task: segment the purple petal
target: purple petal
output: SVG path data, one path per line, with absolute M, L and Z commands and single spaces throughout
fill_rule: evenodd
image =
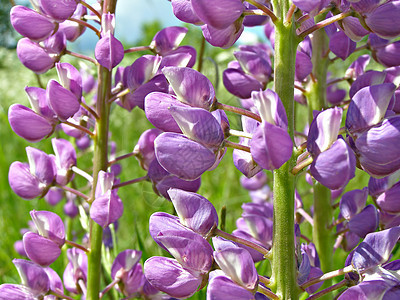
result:
M 154 146 L 154 141 L 158 135 L 159 135 L 163 132 L 156 128 L 152 128 L 154 129 L 149 129 L 143 132 L 139 138 L 138 142 L 134 148 L 133 152 L 135 156 L 139 161 L 142 168 L 148 170 L 151 162 L 155 159 Z
M 77 99 L 81 99 L 82 95 L 82 77 L 80 73 L 75 67 L 68 63 L 56 63 L 56 68 L 59 79 L 62 86 L 70 91 L 75 95 Z
M 112 265 L 111 270 L 111 276 L 114 280 L 117 278 L 123 278 L 127 276 L 126 272 L 127 273 L 131 271 L 139 261 L 141 257 L 142 252 L 134 250 L 128 249 L 119 253 L 115 259 Z
M 33 176 L 30 172 L 28 164 L 19 162 L 13 162 L 10 166 L 8 177 L 10 186 L 13 191 L 19 196 L 25 199 L 32 199 L 42 195 L 45 187 L 41 185 L 37 177 Z
M 400 195 L 399 196 L 400 190 L 400 183 L 398 183 L 380 195 L 379 196 L 376 200 L 376 202 L 379 206 L 379 207 L 387 212 L 392 213 L 396 213 L 400 212 L 400 205 L 398 200 Z
M 148 55 L 144 55 L 139 58 L 130 66 L 125 69 L 123 78 L 124 84 L 132 90 L 134 90 L 145 83 L 149 81 L 157 72 L 159 68 L 162 58 L 159 56 Z
M 369 174 L 376 176 L 386 176 L 396 171 L 400 168 L 399 138 L 400 118 L 396 116 L 389 119 L 385 119 L 383 122 L 360 135 L 357 139 L 355 143 L 359 155 L 359 159 L 362 166 Z
M 76 98 L 76 97 L 72 92 L 65 88 L 55 80 L 50 80 L 47 86 L 46 93 L 49 104 L 51 108 L 57 115 L 61 120 L 66 120 L 71 117 L 77 112 L 79 111 L 80 105 L 80 99 Z
M 273 91 L 269 89 L 264 90 L 266 91 L 261 91 L 257 92 L 253 91 L 251 94 L 251 98 L 258 110 L 260 115 L 263 122 L 267 122 L 273 125 L 275 125 L 287 131 L 287 124 L 288 124 L 286 112 L 282 102 L 277 94 Z
M 225 49 L 230 48 L 237 41 L 244 29 L 243 23 L 239 20 L 227 27 L 223 29 L 217 29 L 207 24 L 202 26 L 203 35 L 205 38 L 211 45 Z
M 187 270 L 183 269 L 179 263 L 174 259 L 162 257 L 150 257 L 144 264 L 144 270 L 146 278 L 152 286 L 163 292 L 164 292 L 173 297 L 181 298 L 185 298 L 189 297 L 195 293 L 198 287 L 202 283 L 202 278 L 194 275 Z
M 366 188 L 361 189 L 363 190 L 358 190 L 358 189 L 347 192 L 343 195 L 341 199 L 339 204 L 340 210 L 341 215 L 346 219 L 349 220 L 355 215 L 359 213 L 365 206 L 367 200 L 368 194 L 368 189 Z
M 51 121 L 56 117 L 54 113 L 49 106 L 47 102 L 46 95 L 46 90 L 41 88 L 33 87 L 26 87 L 25 90 L 32 108 L 37 114 L 42 116 L 46 118 L 50 121 Z
M 251 93 L 254 91 L 258 92 L 263 88 L 261 83 L 257 80 L 251 76 L 246 74 L 241 70 L 231 68 L 227 68 L 223 73 L 223 82 L 226 89 L 231 93 L 236 96 L 240 98 L 246 99 L 251 97 Z
M 111 71 L 111 70 L 121 62 L 124 56 L 124 49 L 122 43 L 118 40 L 109 32 L 97 42 L 95 49 L 95 56 L 98 62 L 104 67 Z
M 247 250 L 240 248 L 227 248 L 220 251 L 214 251 L 214 256 L 215 260 L 220 267 L 223 272 L 229 276 L 232 280 L 248 290 L 253 290 L 256 286 L 258 282 L 258 275 L 254 265 L 253 259 Z
M 295 76 L 296 80 L 301 81 L 302 81 L 311 73 L 313 66 L 311 59 L 307 54 L 299 51 L 298 50 L 296 54 L 295 71 Z
M 328 150 L 331 146 L 337 139 L 341 123 L 343 109 L 336 107 L 334 108 L 330 108 L 318 114 L 313 120 L 310 126 L 308 134 L 307 143 L 307 149 L 312 155 L 317 156 L 322 152 Z
M 349 16 L 342 20 L 341 25 L 344 31 L 349 38 L 355 42 L 357 42 L 361 40 L 364 36 L 370 33 L 370 32 L 365 29 L 361 24 L 358 18 L 356 17 Z
M 186 34 L 188 29 L 184 27 L 172 26 L 163 29 L 155 35 L 151 44 L 154 48 L 157 53 L 161 55 L 164 55 L 173 50 L 177 48 L 182 41 Z
M 238 51 L 233 53 L 240 64 L 242 70 L 251 75 L 261 83 L 266 83 L 269 81 L 270 77 L 272 71 L 270 61 L 257 53 L 249 51 Z
M 387 261 L 400 236 L 400 226 L 399 226 L 381 231 L 368 234 L 364 240 L 355 250 L 352 260 L 352 265 L 359 271 L 357 272 L 362 272 L 379 265 Z
M 376 208 L 372 204 L 367 206 L 358 214 L 351 218 L 348 224 L 350 231 L 358 235 L 359 237 L 364 238 L 368 233 L 373 232 L 378 228 L 379 222 L 378 212 Z
M 372 70 L 370 70 L 363 74 L 360 74 L 357 78 L 352 84 L 349 93 L 350 98 L 353 98 L 358 91 L 365 87 L 373 86 L 375 85 L 379 85 L 387 81 L 385 80 L 386 76 L 385 72 L 381 72 Z
M 283 164 L 289 160 L 292 154 L 293 143 L 287 131 L 277 126 L 275 126 L 265 122 L 257 128 L 250 143 L 250 149 L 254 160 L 263 168 L 269 170 L 279 169 Z
M 168 193 L 182 224 L 188 227 L 197 233 L 204 236 L 208 234 L 212 228 L 218 225 L 218 215 L 213 205 L 205 198 L 200 195 L 193 193 L 177 189 L 170 189 Z
M 15 5 L 17 6 L 12 7 L 10 13 L 10 19 L 11 23 L 15 30 L 23 36 L 28 38 L 33 41 L 41 41 L 45 39 L 52 34 L 55 28 L 55 24 L 51 20 L 35 11 L 29 8 L 19 5 Z
M 195 12 L 194 11 L 191 2 L 191 0 L 171 0 L 171 2 L 173 10 L 174 15 L 180 20 L 186 23 L 197 24 L 201 24 L 202 22 Z
M 43 11 L 46 14 L 56 21 L 58 22 L 62 22 L 72 16 L 77 7 L 77 5 L 79 1 L 75 0 L 40 0 L 40 7 Z
M 355 168 L 356 160 L 353 152 L 343 139 L 338 139 L 329 149 L 319 154 L 313 162 L 310 168 L 311 174 L 318 182 L 331 189 L 337 189 L 346 185 L 355 175 Z
M 38 211 L 32 210 L 30 214 L 33 221 L 39 234 L 44 237 L 56 243 L 60 247 L 64 246 L 65 238 L 65 229 L 64 224 L 60 217 L 56 214 L 52 212 L 46 211 Z
M 253 294 L 244 288 L 240 286 L 234 282 L 226 276 L 225 276 L 223 272 L 215 271 L 210 273 L 210 280 L 207 289 L 207 299 L 214 300 L 220 299 L 245 300 L 250 300 L 255 299 Z
M 346 71 L 346 72 L 345 76 L 350 78 L 355 79 L 361 75 L 365 72 L 365 69 L 368 64 L 370 60 L 370 55 L 366 54 L 358 57 L 349 67 Z
M 163 168 L 167 170 L 170 173 L 184 180 L 194 180 L 201 176 L 202 174 L 213 166 L 216 158 L 212 151 L 198 143 L 189 139 L 182 135 L 174 133 L 163 133 L 157 137 L 154 144 L 155 146 L 155 152 L 157 159 Z
M 192 5 L 194 11 L 201 20 L 205 23 L 218 29 L 223 29 L 227 27 L 236 21 L 242 14 L 244 10 L 244 6 L 240 0 L 220 0 L 210 7 L 208 0 L 197 0 L 195 1 L 191 1 Z
M 208 241 L 193 231 L 167 231 L 159 232 L 158 241 L 162 243 L 168 251 L 184 268 L 205 274 L 209 272 L 213 263 L 213 250 Z
M 370 14 L 364 19 L 368 27 L 379 36 L 383 38 L 393 38 L 397 36 L 400 32 L 400 19 L 396 17 L 400 14 L 400 1 L 391 1 L 382 5 L 377 8 Z
M 356 42 L 352 41 L 343 31 L 339 31 L 335 33 L 330 37 L 329 48 L 335 55 L 343 60 L 347 60 L 346 59 L 351 53 L 353 53 L 356 48 Z
M 121 200 L 118 196 L 115 189 L 114 191 L 109 191 L 104 195 L 96 198 L 92 204 L 90 208 L 90 217 L 98 224 L 104 228 L 110 224 L 118 220 L 122 216 L 123 212 L 123 204 Z
M 388 46 L 378 48 L 378 49 L 376 53 L 377 60 L 386 67 L 391 67 L 400 65 L 400 57 L 399 53 L 400 49 L 400 42 L 393 42 L 393 43 L 386 45 Z
M 369 128 L 370 126 L 378 124 L 383 118 L 385 114 L 396 87 L 394 84 L 388 83 L 376 85 L 363 88 L 355 94 L 349 106 L 346 119 L 346 127 L 350 132 L 354 132 Z
M 220 147 L 224 139 L 224 134 L 223 134 L 221 126 L 213 114 L 202 108 L 187 107 L 171 106 L 169 109 L 171 114 L 180 128 L 183 134 L 187 137 L 202 144 L 203 145 L 211 149 Z
M 321 277 L 324 273 L 320 268 L 315 267 L 311 267 L 310 272 L 308 276 L 307 281 L 312 279 Z M 309 286 L 311 287 L 306 288 L 307 293 L 312 294 L 314 293 L 322 286 L 323 282 L 321 282 L 316 284 Z
M 49 186 L 54 180 L 55 173 L 54 172 L 54 168 L 53 161 L 52 157 L 48 155 L 42 151 L 32 147 L 26 147 L 26 151 L 29 162 L 30 170 L 31 174 L 37 177 L 43 186 Z
M 58 139 L 52 138 L 52 144 L 55 155 L 55 162 L 57 170 L 56 178 L 56 182 L 61 185 L 66 185 L 72 178 L 73 174 L 70 169 L 75 166 L 77 162 L 75 149 L 69 141 L 62 139 Z
M 14 259 L 13 262 L 20 276 L 22 284 L 30 289 L 30 292 L 36 296 L 43 296 L 49 291 L 50 287 L 50 283 L 49 278 L 47 274 L 43 268 L 36 264 L 32 262 L 26 260 L 20 259 Z
M 30 289 L 22 285 L 12 284 L 1 284 L 0 287 L 0 300 L 7 300 L 11 299 L 16 300 L 37 300 L 36 296 L 32 294 Z
M 54 64 L 56 60 L 56 57 L 52 56 L 43 48 L 38 44 L 32 41 L 27 38 L 23 38 L 18 41 L 17 46 L 17 55 L 22 64 L 27 68 L 38 74 L 41 74 L 46 72 L 50 69 L 54 67 Z
M 42 266 L 48 266 L 54 262 L 58 258 L 61 253 L 61 250 L 58 245 L 54 242 L 35 233 L 31 232 L 24 233 L 23 239 L 25 251 L 28 257 L 33 261 L 38 264 Z
M 196 61 L 197 54 L 196 49 L 191 46 L 181 46 L 176 49 L 172 51 L 170 51 L 165 57 L 164 55 L 160 67 L 161 70 L 163 66 L 168 66 L 187 67 L 191 68 L 195 65 Z
M 181 131 L 178 125 L 175 121 L 171 114 L 169 109 L 172 105 L 175 106 L 187 107 L 187 105 L 177 100 L 175 96 L 159 92 L 154 92 L 149 94 L 145 98 L 145 111 L 147 119 L 156 127 L 164 131 L 171 132 L 175 132 L 180 133 Z
M 210 81 L 202 74 L 197 71 L 190 68 L 169 67 L 165 67 L 162 71 L 165 76 L 169 82 L 176 95 L 179 100 L 192 106 L 202 108 L 209 109 L 213 103 L 215 96 L 215 92 L 213 87 Z
M 170 174 L 169 176 L 165 177 L 161 180 L 156 183 L 155 187 L 159 194 L 160 194 L 167 199 L 170 200 L 170 198 L 167 192 L 170 188 L 175 188 L 186 191 L 191 192 L 197 192 L 200 187 L 201 183 L 201 178 L 192 181 L 188 181 L 180 179 L 177 177 Z

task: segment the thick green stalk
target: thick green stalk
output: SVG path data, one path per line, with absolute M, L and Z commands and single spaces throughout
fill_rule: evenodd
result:
M 332 270 L 333 264 L 333 257 L 332 252 L 335 239 L 334 238 L 333 231 L 328 228 L 332 221 L 333 213 L 331 202 L 331 193 L 328 188 L 316 182 L 314 186 L 314 217 L 313 238 L 321 263 L 321 268 L 323 272 L 328 272 Z M 324 30 L 319 30 L 314 32 L 312 41 L 313 53 L 312 61 L 313 63 L 313 73 L 315 81 L 311 83 L 310 91 L 308 95 L 309 113 L 309 121 L 312 122 L 312 114 L 313 110 L 320 110 L 326 107 L 327 72 L 329 64 L 329 60 L 327 56 L 329 49 L 328 38 Z M 322 289 L 326 288 L 332 285 L 332 280 L 327 280 L 323 285 Z M 331 299 L 332 295 L 325 295 L 322 299 Z M 324 18 L 322 15 L 317 22 Z
M 274 171 L 274 214 L 272 258 L 272 267 L 271 288 L 278 295 L 280 299 L 298 299 L 298 287 L 296 278 L 297 272 L 295 253 L 294 218 L 294 191 L 295 177 L 290 172 L 295 162 L 293 157 L 279 169 Z M 275 6 L 277 15 L 279 19 L 275 24 L 275 54 L 274 85 L 275 91 L 279 96 L 285 107 L 288 119 L 288 131 L 293 140 L 294 126 L 294 86 L 295 58 L 298 41 L 293 24 L 284 24 L 284 18 L 289 7 L 285 1 L 274 1 L 283 4 L 279 6 Z
M 96 121 L 94 144 L 93 173 L 93 184 L 91 194 L 91 201 L 95 201 L 95 191 L 97 183 L 99 170 L 106 171 L 108 166 L 108 147 L 109 121 L 110 105 L 108 101 L 111 95 L 111 72 L 103 66 L 98 66 L 98 85 L 96 105 L 97 114 L 99 118 Z M 90 252 L 88 255 L 88 266 L 87 289 L 86 300 L 99 300 L 101 273 L 101 255 L 103 228 L 92 220 L 90 220 Z M 110 12 L 114 14 L 117 0 L 105 0 L 103 3 L 103 13 Z

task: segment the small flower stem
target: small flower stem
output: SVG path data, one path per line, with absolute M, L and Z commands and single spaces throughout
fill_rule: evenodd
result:
M 61 188 L 66 191 L 76 195 L 77 196 L 82 198 L 86 200 L 86 201 L 89 200 L 89 197 L 81 192 L 75 189 L 71 188 L 67 186 L 62 186 L 60 185 Z
M 41 80 L 40 74 L 34 73 L 38 84 L 40 88 L 46 89 L 45 88 Z
M 340 236 L 340 235 L 350 231 L 349 228 L 345 228 L 335 233 L 335 236 Z
M 305 220 L 309 222 L 313 227 L 314 225 L 313 219 L 303 208 L 299 208 L 295 211 L 305 218 Z
M 203 35 L 201 35 L 201 43 L 198 58 L 198 64 L 197 68 L 198 72 L 201 72 L 202 70 L 204 60 L 204 56 L 206 45 L 206 41 Z
M 317 299 L 333 291 L 348 285 L 348 280 L 346 279 L 344 279 L 338 283 L 331 286 L 325 289 L 318 292 L 319 293 L 314 294 L 306 299 L 307 300 L 312 300 Z
M 340 224 L 347 219 L 343 218 L 340 218 L 342 219 L 339 219 L 332 223 L 328 228 L 329 229 L 331 229 L 336 226 Z
M 303 289 L 305 289 L 315 284 L 326 280 L 331 279 L 335 277 L 343 275 L 350 272 L 354 271 L 352 265 L 350 265 L 346 267 L 338 270 L 332 271 L 321 276 L 317 278 L 314 278 L 307 282 L 301 285 L 302 290 Z
M 140 182 L 149 180 L 149 179 L 147 175 L 142 177 L 137 178 L 124 182 L 114 185 L 113 185 L 112 189 L 115 189 L 125 186 Z
M 342 78 L 337 78 L 332 80 L 328 82 L 327 81 L 327 86 L 328 86 L 344 81 L 348 80 L 348 78 L 346 77 L 340 77 Z
M 342 243 L 344 236 L 344 234 L 340 234 L 336 239 L 333 247 L 333 253 L 335 253 L 338 248 L 339 248 L 341 243 Z
M 69 246 L 77 248 L 82 250 L 87 253 L 89 252 L 89 250 L 83 246 L 72 241 L 66 240 L 65 239 L 65 244 L 69 245 Z
M 51 290 L 50 290 L 49 294 L 56 296 L 57 298 L 70 300 L 74 300 L 74 298 L 68 296 L 58 292 Z
M 220 214 L 220 229 L 223 231 L 225 231 L 226 225 L 226 210 L 227 210 L 225 205 L 223 206 L 222 206 Z
M 61 122 L 69 126 L 73 127 L 86 133 L 92 137 L 93 137 L 96 135 L 88 129 L 80 125 L 67 121 L 65 121 Z
M 215 107 L 216 105 L 216 109 L 222 109 L 222 110 L 231 112 L 239 114 L 253 119 L 259 122 L 261 122 L 261 118 L 260 116 L 245 109 L 232 106 L 220 103 L 221 102 L 216 102 Z
M 86 179 L 91 183 L 93 182 L 93 177 L 84 171 L 75 166 L 74 165 L 71 169 L 73 172 L 81 176 Z
M 225 146 L 231 148 L 241 150 L 246 152 L 250 152 L 248 153 L 252 152 L 250 151 L 250 147 L 246 146 L 236 143 L 226 140 L 225 139 L 224 144 Z
M 264 284 L 266 286 L 268 286 L 270 283 L 270 279 L 261 275 L 258 275 L 259 281 L 260 282 Z
M 292 174 L 294 175 L 298 174 L 301 170 L 308 166 L 313 162 L 313 158 L 311 157 L 308 158 L 302 161 L 294 167 L 293 168 L 291 171 Z
M 229 135 L 232 136 L 241 137 L 249 139 L 252 139 L 252 134 L 246 132 L 230 129 L 229 131 Z
M 261 10 L 267 15 L 270 17 L 272 22 L 275 23 L 277 20 L 277 18 L 273 11 L 272 11 L 267 7 L 259 3 L 255 0 L 247 0 L 245 1 L 251 4 L 257 8 Z
M 292 18 L 294 13 L 296 9 L 296 5 L 292 4 L 289 9 L 287 13 L 285 22 L 286 24 L 290 24 L 292 22 Z
M 117 284 L 118 284 L 120 280 L 121 279 L 117 278 L 115 279 L 100 292 L 99 298 L 102 299 L 103 296 Z
M 90 24 L 82 20 L 74 18 L 68 18 L 69 21 L 72 21 L 77 23 L 90 29 L 94 31 L 99 38 L 101 37 L 101 34 L 99 30 Z
M 300 86 L 295 84 L 294 87 L 303 93 L 307 93 L 307 90 Z
M 97 61 L 94 59 L 88 56 L 81 54 L 77 53 L 67 50 L 65 50 L 65 54 L 66 54 L 82 59 L 90 62 L 96 65 L 98 65 Z
M 236 242 L 249 247 L 259 252 L 264 255 L 264 257 L 268 255 L 269 253 L 269 251 L 265 248 L 262 246 L 256 244 L 244 239 L 225 232 L 216 228 L 214 230 L 214 235 L 217 235 L 229 240 Z
M 135 155 L 135 153 L 133 152 L 129 152 L 131 153 L 128 153 L 124 155 L 117 157 L 113 160 L 110 160 L 108 163 L 109 166 L 111 166 L 111 165 L 116 163 L 121 160 L 128 158 Z
M 96 120 L 100 118 L 99 117 L 95 111 L 96 110 L 94 110 L 88 105 L 84 102 L 81 102 L 81 106 L 85 108 Z
M 267 16 L 267 14 L 263 11 L 259 9 L 254 9 L 256 10 L 245 10 L 243 13 L 244 16 L 249 16 L 253 15 L 262 16 Z
M 325 27 L 333 23 L 343 19 L 354 14 L 353 13 L 352 11 L 346 11 L 348 12 L 343 12 L 332 17 L 324 20 L 307 29 L 299 34 L 299 37 L 304 38 L 315 31 Z
M 262 287 L 264 286 L 259 285 L 258 284 L 257 291 L 265 295 L 269 298 L 275 300 L 279 300 L 280 298 L 275 294 L 271 291 L 266 288 Z
M 84 6 L 94 13 L 99 19 L 100 23 L 102 19 L 102 17 L 96 9 L 95 9 L 90 5 L 84 1 L 80 1 L 80 4 Z
M 115 95 L 111 97 L 108 101 L 110 103 L 111 103 L 118 99 L 119 98 L 124 96 L 130 93 L 132 91 L 128 88 L 125 89 L 119 92 Z
M 138 47 L 134 47 L 124 50 L 125 55 L 127 53 L 132 53 L 142 51 L 151 50 L 151 47 L 149 46 L 140 46 Z
M 307 242 L 307 243 L 311 243 L 312 242 L 309 238 L 302 234 L 299 236 Z

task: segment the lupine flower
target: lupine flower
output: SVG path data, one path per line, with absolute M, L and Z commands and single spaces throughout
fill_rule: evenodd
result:
M 90 211 L 90 217 L 98 224 L 104 228 L 117 220 L 122 216 L 123 210 L 123 204 L 117 193 L 117 189 L 112 188 L 114 181 L 114 175 L 111 173 L 107 173 L 103 171 L 99 171 L 98 180 L 96 188 L 95 199 L 91 206 Z
M 356 48 L 356 42 L 352 41 L 343 31 L 338 31 L 331 36 L 330 35 L 329 49 L 337 56 L 343 60 L 347 60 L 346 59 L 351 53 L 353 53 Z
M 61 84 L 54 80 L 49 80 L 46 90 L 46 94 L 50 108 L 55 112 L 57 116 L 60 120 L 64 121 L 73 116 L 77 112 L 79 111 L 81 99 L 76 97 L 71 91 L 63 87 Z
M 40 150 L 31 147 L 27 147 L 26 150 L 29 162 L 29 163 L 14 162 L 10 165 L 9 174 L 9 182 L 12 189 L 16 194 L 25 199 L 33 199 L 33 198 L 45 195 L 53 182 L 55 175 L 52 159 L 50 156 Z
M 4 284 L 0 285 L 0 300 L 13 299 L 21 299 L 34 300 L 45 296 L 51 287 L 49 276 L 54 276 L 55 272 L 53 273 L 47 273 L 45 269 L 36 264 L 32 262 L 20 259 L 14 259 L 13 262 L 16 267 L 22 281 L 22 285 L 14 284 Z M 53 285 L 52 289 L 55 287 Z
M 74 148 L 71 143 L 66 140 L 62 139 L 52 139 L 52 144 L 55 154 L 55 159 L 54 159 L 56 170 L 56 182 L 61 185 L 66 185 L 73 177 L 73 173 L 71 170 L 72 166 L 76 166 L 76 153 Z
M 365 298 L 369 297 L 386 299 L 395 299 L 400 282 L 396 274 L 400 268 L 397 261 L 386 263 L 389 259 L 390 255 L 400 236 L 400 227 L 393 228 L 368 234 L 362 243 L 356 248 L 352 254 L 351 263 L 358 273 L 363 276 L 363 281 L 357 285 L 350 288 L 343 293 L 338 299 L 344 300 L 358 298 Z
M 58 22 L 62 22 L 71 17 L 74 12 L 76 9 L 79 1 L 75 0 L 40 0 L 40 8 L 43 12 L 54 20 Z
M 379 36 L 383 38 L 393 38 L 399 35 L 400 31 L 400 23 L 397 17 L 400 11 L 400 1 L 391 1 L 381 5 L 375 9 L 369 14 L 365 17 L 365 21 L 368 27 L 375 33 Z
M 357 58 L 348 68 L 346 71 L 345 76 L 346 78 L 350 78 L 354 80 L 364 73 L 365 71 L 365 69 L 368 64 L 370 60 L 370 56 L 366 54 L 367 55 L 362 55 Z
M 116 279 L 120 279 L 118 286 L 119 290 L 127 297 L 133 297 L 140 291 L 144 284 L 145 279 L 141 265 L 138 263 L 141 256 L 141 252 L 139 251 L 127 249 L 127 250 L 120 252 L 115 259 L 112 265 L 111 270 L 111 276 L 114 280 Z
M 35 224 L 38 233 L 30 232 L 25 233 L 23 237 L 24 246 L 27 256 L 36 263 L 43 266 L 48 266 L 56 260 L 61 253 L 60 248 L 64 245 L 65 239 L 65 232 L 64 225 L 60 217 L 52 212 L 44 211 L 31 211 L 31 217 Z
M 179 44 L 180 44 L 187 33 L 188 29 L 184 27 L 173 26 L 169 27 L 163 29 L 156 34 L 151 42 L 150 47 L 154 49 L 158 54 L 163 55 L 178 48 Z
M 256 130 L 250 143 L 250 148 L 253 159 L 263 168 L 268 170 L 272 170 L 280 168 L 291 157 L 293 145 L 292 141 L 287 131 L 287 116 L 283 105 L 277 94 L 271 90 L 267 89 L 268 90 L 257 92 L 253 92 L 252 97 L 257 107 L 262 119 L 262 123 Z
M 63 282 L 66 289 L 71 293 L 78 294 L 82 293 L 81 284 L 86 284 L 87 276 L 87 270 L 88 266 L 86 253 L 84 251 L 77 248 L 71 248 L 67 250 L 67 255 L 69 262 L 63 274 Z
M 74 41 L 85 32 L 86 28 L 86 27 L 76 22 L 68 20 L 63 21 L 65 22 L 59 23 L 58 33 L 59 32 L 60 32 L 64 33 L 67 40 L 72 42 Z M 76 19 L 80 19 L 85 15 L 87 14 L 87 8 L 80 4 L 79 3 L 75 11 L 71 17 Z

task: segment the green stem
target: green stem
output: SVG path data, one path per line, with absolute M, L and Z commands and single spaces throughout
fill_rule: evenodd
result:
M 290 173 L 295 164 L 295 156 L 292 154 L 292 158 L 279 169 L 274 171 L 274 198 L 272 264 L 271 288 L 273 292 L 279 296 L 279 299 L 298 299 L 297 270 L 295 252 L 294 219 L 294 192 L 295 176 Z M 285 108 L 288 120 L 288 131 L 292 139 L 294 135 L 294 86 L 295 58 L 297 46 L 299 41 L 296 35 L 294 23 L 288 24 L 284 24 L 284 20 L 290 7 L 289 1 L 284 0 L 274 1 L 275 14 L 281 19 L 275 25 L 275 56 L 274 85 L 275 91 L 279 96 Z
M 316 182 L 314 183 L 314 215 L 313 238 L 321 263 L 321 268 L 323 272 L 328 272 L 332 270 L 333 264 L 333 260 L 332 251 L 335 240 L 333 233 L 329 228 L 332 222 L 333 215 L 333 211 L 331 203 L 331 191 L 326 187 Z M 308 93 L 309 113 L 309 120 L 311 124 L 313 117 L 312 112 L 315 110 L 320 110 L 326 107 L 327 74 L 329 63 L 329 58 L 325 55 L 329 49 L 329 41 L 325 31 L 319 30 L 314 32 L 312 41 L 313 53 L 312 61 L 313 63 L 313 73 L 316 81 L 311 83 L 310 92 Z M 327 279 L 322 288 L 326 288 L 332 285 L 332 281 Z M 316 21 L 324 20 L 325 15 L 320 15 Z M 326 295 L 323 299 L 330 299 L 331 295 Z
M 99 118 L 96 120 L 96 124 L 94 142 L 93 177 L 93 182 L 91 194 L 91 200 L 95 202 L 95 192 L 98 178 L 98 174 L 101 170 L 106 171 L 108 166 L 108 143 L 110 106 L 108 100 L 111 94 L 111 72 L 107 69 L 99 65 L 98 70 L 98 85 L 96 105 L 97 114 Z M 90 252 L 88 255 L 88 266 L 87 289 L 86 300 L 98 300 L 100 291 L 101 261 L 101 255 L 103 228 L 91 219 L 90 220 Z M 103 13 L 114 13 L 117 0 L 105 0 L 103 4 Z

